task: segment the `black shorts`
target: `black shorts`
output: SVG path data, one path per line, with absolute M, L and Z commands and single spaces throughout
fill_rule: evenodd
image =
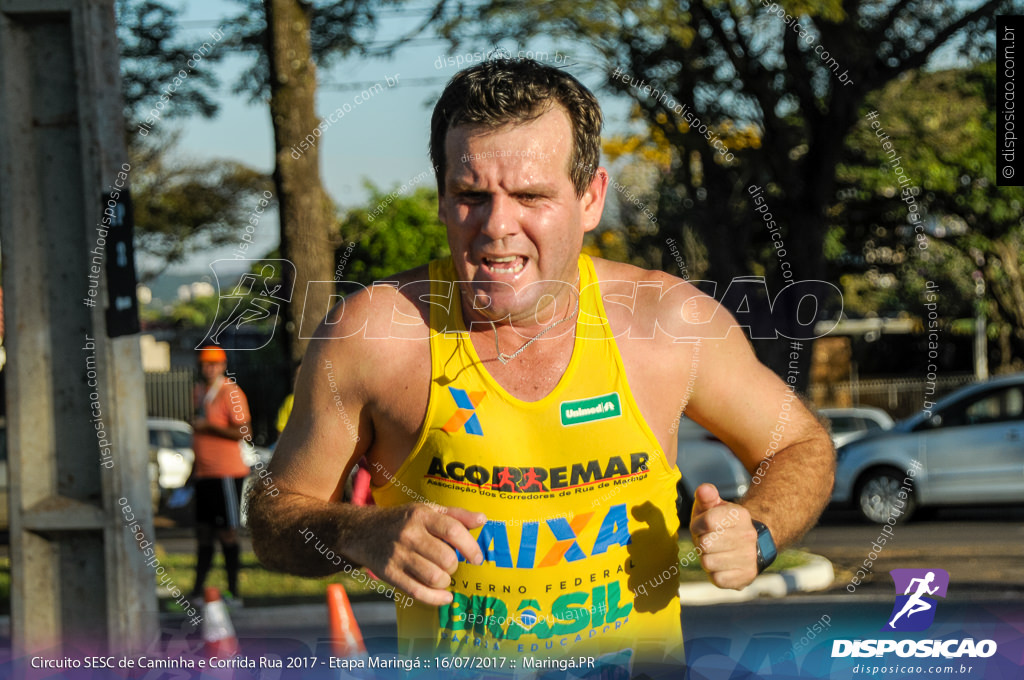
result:
M 239 514 L 241 491 L 245 478 L 204 478 L 195 480 L 195 497 L 196 519 L 197 523 L 209 525 L 225 529 L 237 529 L 240 525 L 240 518 Z

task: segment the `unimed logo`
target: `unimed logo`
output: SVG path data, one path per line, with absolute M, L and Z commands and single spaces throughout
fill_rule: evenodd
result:
M 895 602 L 886 624 L 881 630 L 895 632 L 919 632 L 927 629 L 933 624 L 938 604 L 937 598 L 945 598 L 949 582 L 949 574 L 944 570 L 935 568 L 915 569 L 891 570 L 896 594 Z M 898 639 L 834 640 L 831 652 L 832 658 L 851 657 L 880 657 L 893 652 L 899 657 L 988 658 L 997 652 L 997 643 L 989 639 L 977 641 L 971 638 L 959 639 Z
M 619 394 L 614 392 L 609 394 L 578 400 L 561 402 L 560 407 L 560 421 L 563 426 L 568 426 L 613 418 L 621 416 L 622 412 Z

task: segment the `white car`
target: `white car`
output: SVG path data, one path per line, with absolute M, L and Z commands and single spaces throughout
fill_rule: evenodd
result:
M 825 417 L 830 422 L 833 442 L 836 448 L 862 437 L 870 433 L 877 433 L 891 429 L 895 423 L 888 413 L 879 408 L 862 406 L 849 408 L 824 408 L 816 410 L 818 414 Z
M 194 462 L 194 453 L 192 449 L 192 428 L 187 422 L 166 418 L 148 418 L 147 423 L 150 451 L 150 465 L 157 465 L 157 476 L 159 487 L 163 491 L 179 488 L 184 485 L 188 478 Z
M 195 457 L 192 447 L 193 437 L 192 425 L 184 421 L 166 418 L 149 418 L 147 422 L 149 432 L 150 450 L 151 479 L 158 480 L 158 498 L 166 496 L 170 491 L 184 486 L 191 472 Z M 250 470 L 259 462 L 267 463 L 272 455 L 269 450 L 254 446 L 246 440 L 241 440 L 241 457 Z

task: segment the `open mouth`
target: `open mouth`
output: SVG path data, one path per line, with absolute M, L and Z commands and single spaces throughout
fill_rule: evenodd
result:
M 506 256 L 502 257 L 486 257 L 482 258 L 482 263 L 484 267 L 490 274 L 497 275 L 515 275 L 522 271 L 526 264 L 526 258 L 522 256 Z

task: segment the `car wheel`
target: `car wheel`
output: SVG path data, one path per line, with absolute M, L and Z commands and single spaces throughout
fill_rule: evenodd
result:
M 893 470 L 875 470 L 867 473 L 858 486 L 857 498 L 861 515 L 870 522 L 878 524 L 887 524 L 890 517 L 894 517 L 894 524 L 901 524 L 907 521 L 917 506 L 912 492 L 904 499 L 898 498 L 903 480 L 899 473 Z

